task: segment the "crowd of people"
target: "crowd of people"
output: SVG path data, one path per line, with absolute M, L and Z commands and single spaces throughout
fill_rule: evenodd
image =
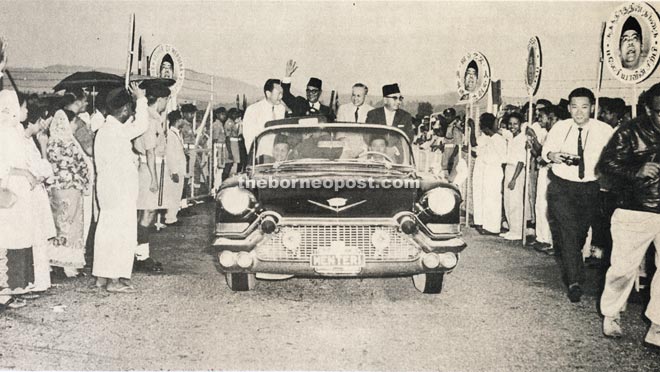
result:
M 599 98 L 599 110 L 595 113 L 595 96 L 588 88 L 575 88 L 566 99 L 554 106 L 549 100 L 540 99 L 534 104 L 521 107 L 506 106 L 497 117 L 487 113 L 479 117 L 480 135 L 471 137 L 474 158 L 472 193 L 474 204 L 472 225 L 481 235 L 494 235 L 514 242 L 526 238 L 530 247 L 556 257 L 569 301 L 580 302 L 585 284 L 585 261 L 591 260 L 598 270 L 597 287 L 601 295 L 600 306 L 603 317 L 603 333 L 610 337 L 621 337 L 620 315 L 638 277 L 654 270 L 652 257 L 646 253 L 660 243 L 657 217 L 660 212 L 660 186 L 658 157 L 660 152 L 660 84 L 656 84 L 640 97 L 643 114 L 631 120 L 631 111 L 620 98 Z M 660 346 L 660 286 L 654 281 L 650 288 L 650 300 L 646 313 L 652 324 L 645 339 L 648 344 Z M 657 264 L 659 257 L 657 251 L 654 256 Z
M 660 243 L 660 162 L 660 84 L 656 84 L 641 97 L 645 114 L 634 120 L 622 99 L 600 97 L 598 113 L 594 113 L 595 96 L 588 88 L 577 88 L 556 105 L 544 99 L 518 107 L 507 105 L 495 115 L 485 112 L 476 121 L 462 119 L 452 107 L 415 123 L 412 116 L 401 108 L 403 96 L 397 83 L 382 86 L 383 107 L 374 108 L 367 103 L 368 86 L 354 83 L 350 101 L 335 110 L 321 103 L 322 79 L 309 78 L 304 97 L 291 93 L 291 77 L 298 68 L 294 61 L 287 62 L 284 79 L 268 79 L 263 86 L 264 98 L 243 110 L 217 107 L 212 129 L 190 125 L 197 110 L 191 103 L 168 113 L 169 89 L 163 82 L 132 84 L 130 89 L 119 88 L 95 97 L 94 110 L 88 110 L 88 93 L 74 88 L 49 105 L 9 90 L 0 90 L 0 306 L 19 307 L 50 287 L 50 272 L 55 268 L 68 277 L 77 276 L 86 264 L 86 242 L 92 225 L 96 226 L 92 244 L 94 285 L 116 294 L 136 291 L 130 280 L 133 270 L 160 272 L 164 266 L 150 257 L 150 236 L 157 211 L 166 209 L 165 224 L 176 224 L 186 177 L 197 163 L 195 152 L 185 153 L 209 138 L 219 153 L 215 162 L 219 182 L 245 169 L 249 148 L 268 122 L 291 116 L 324 116 L 326 120 L 394 126 L 407 135 L 416 151 L 417 166 L 461 187 L 472 171 L 471 195 L 473 200 L 472 225 L 479 233 L 517 242 L 525 236 L 532 248 L 556 257 L 570 302 L 580 302 L 585 280 L 584 257 L 593 256 L 601 259 L 601 308 L 604 316 L 603 333 L 616 338 L 622 334 L 619 318 L 648 247 Z M 660 285 L 653 283 L 647 316 L 653 323 L 645 341 L 660 346 Z M 468 156 L 475 160 L 473 169 L 468 168 Z M 370 143 L 370 148 L 384 147 L 383 143 Z
M 200 137 L 208 136 L 208 128 L 201 127 L 194 131 L 191 122 L 197 110 L 192 104 L 165 114 L 171 91 L 164 82 L 155 80 L 131 85 L 131 94 L 123 88 L 92 92 L 79 87 L 68 88 L 63 95 L 43 98 L 34 94 L 27 96 L 15 90 L 0 90 L 0 242 L 0 309 L 24 307 L 28 300 L 36 298 L 51 287 L 52 277 L 71 278 L 84 275 L 83 268 L 93 263 L 94 285 L 110 292 L 135 292 L 130 280 L 132 271 L 160 272 L 164 267 L 150 256 L 149 237 L 154 230 L 154 223 L 159 212 L 165 217 L 165 226 L 180 224 L 177 217 L 182 205 L 183 188 L 190 176 L 191 156 L 185 152 L 191 142 L 198 145 Z M 0 63 L 0 74 L 4 72 L 7 55 L 3 53 L 5 57 Z

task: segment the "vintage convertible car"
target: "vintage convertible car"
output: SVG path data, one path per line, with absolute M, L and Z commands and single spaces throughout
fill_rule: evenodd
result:
M 423 293 L 441 293 L 444 274 L 454 269 L 465 244 L 461 238 L 459 208 L 461 197 L 457 187 L 436 177 L 421 175 L 416 172 L 408 139 L 401 130 L 388 126 L 347 123 L 321 123 L 307 118 L 293 124 L 268 125 L 256 139 L 250 153 L 250 165 L 245 172 L 225 181 L 216 194 L 216 227 L 213 245 L 218 255 L 220 271 L 225 274 L 228 286 L 235 291 L 246 291 L 254 288 L 257 279 L 284 279 L 292 277 L 382 277 L 411 276 L 415 287 Z

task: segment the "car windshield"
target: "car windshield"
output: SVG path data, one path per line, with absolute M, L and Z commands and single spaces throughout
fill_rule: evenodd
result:
M 288 126 L 271 127 L 262 135 L 258 138 L 256 146 L 256 165 L 271 164 L 327 162 L 346 162 L 397 165 L 412 165 L 409 145 L 404 135 L 397 131 L 384 126 L 360 125 Z

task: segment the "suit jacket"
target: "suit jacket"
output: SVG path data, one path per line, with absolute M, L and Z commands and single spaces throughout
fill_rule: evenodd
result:
M 310 112 L 310 105 L 307 99 L 301 96 L 293 96 L 291 92 L 291 83 L 282 83 L 281 85 L 283 89 L 283 97 L 282 99 L 292 112 L 292 117 L 325 115 L 329 123 L 335 121 L 335 116 L 330 107 L 320 104 L 319 112 Z
M 412 117 L 409 113 L 402 109 L 398 109 L 395 114 L 393 122 L 393 127 L 397 128 L 403 131 L 411 142 L 415 135 L 415 130 L 412 121 Z M 386 120 L 385 111 L 385 107 L 380 107 L 372 110 L 368 112 L 366 122 L 368 124 L 378 124 L 387 125 Z

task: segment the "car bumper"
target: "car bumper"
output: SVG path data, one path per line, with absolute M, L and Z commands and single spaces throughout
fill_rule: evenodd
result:
M 258 227 L 241 237 L 216 237 L 213 246 L 218 254 L 221 272 L 231 272 L 263 273 L 315 277 L 321 276 L 362 277 L 406 276 L 422 273 L 452 271 L 457 264 L 459 252 L 465 248 L 466 244 L 461 238 L 454 236 L 445 236 L 441 239 L 434 239 L 419 230 L 412 234 L 406 235 L 399 231 L 392 225 L 354 225 L 338 223 L 330 228 L 325 224 L 316 224 L 312 230 L 301 230 L 302 234 L 309 234 L 317 237 L 312 242 L 295 254 L 288 253 L 281 248 L 282 241 L 275 243 L 279 238 L 274 234 L 265 234 Z M 348 254 L 349 258 L 359 258 L 357 266 L 332 263 L 328 266 L 319 267 L 313 260 L 319 255 L 319 246 L 332 245 L 332 241 L 343 240 L 337 236 L 346 237 L 346 245 L 350 247 L 369 242 L 369 237 L 363 234 L 388 231 L 392 244 L 382 252 L 376 253 L 373 246 L 368 243 L 353 254 Z M 282 225 L 283 229 L 304 229 L 309 227 L 292 226 Z M 346 255 L 330 253 L 334 260 L 338 255 L 346 259 Z M 358 234 L 354 228 L 364 235 Z

